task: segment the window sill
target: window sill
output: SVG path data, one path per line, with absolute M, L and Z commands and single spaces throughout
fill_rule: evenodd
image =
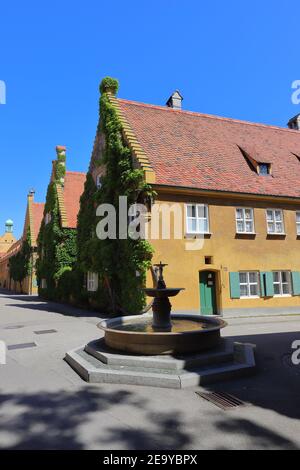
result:
M 244 232 L 242 233 L 236 232 L 235 237 L 237 239 L 252 239 L 256 238 L 256 235 L 258 235 L 254 232 L 244 233 Z
M 275 233 L 273 234 L 267 233 L 267 239 L 282 239 L 286 238 L 286 233 L 278 234 L 280 233 Z
M 272 297 L 281 298 L 287 297 L 288 298 L 293 296 L 290 294 L 281 294 L 283 295 L 279 294 L 277 294 Z
M 271 233 L 267 232 L 267 235 L 270 236 L 286 236 L 286 233 Z
M 240 300 L 258 299 L 260 298 L 260 296 L 242 296 L 241 295 Z
M 193 239 L 196 238 L 200 238 L 211 237 L 212 233 L 210 232 L 206 232 L 204 233 L 187 233 L 185 234 L 185 238 L 189 238 Z
M 256 235 L 256 232 L 238 232 L 237 230 L 236 235 Z

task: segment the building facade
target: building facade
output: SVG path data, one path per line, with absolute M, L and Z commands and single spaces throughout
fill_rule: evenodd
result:
M 38 249 L 37 271 L 38 283 L 39 286 L 38 291 L 42 298 L 60 300 L 69 300 L 66 290 L 66 285 L 60 285 L 61 279 L 75 267 L 77 259 L 77 217 L 79 209 L 80 199 L 83 190 L 86 177 L 85 173 L 66 171 L 66 148 L 63 146 L 56 146 L 57 159 L 52 162 L 52 171 L 50 181 L 48 187 L 41 225 L 37 239 Z
M 5 255 L 0 258 L 0 283 L 2 287 L 17 292 L 32 295 L 37 294 L 38 288 L 37 290 L 36 268 L 35 270 L 37 255 L 37 239 L 43 215 L 44 205 L 43 203 L 38 203 L 34 201 L 34 191 L 30 191 L 27 198 L 27 206 L 23 231 L 22 237 L 13 243 Z M 26 253 L 28 267 L 28 271 L 24 277 L 20 275 L 19 280 L 14 280 L 12 273 L 12 260 L 18 255 L 22 260 L 26 244 L 27 255 Z
M 300 313 L 300 133 L 297 127 L 286 129 L 185 111 L 181 109 L 182 96 L 178 93 L 170 97 L 165 108 L 116 98 L 113 93 L 108 92 L 110 102 L 118 114 L 122 127 L 122 138 L 130 150 L 135 167 L 143 170 L 145 179 L 157 193 L 154 206 L 162 206 L 170 212 L 180 214 L 181 236 L 174 236 L 175 226 L 174 214 L 170 218 L 170 236 L 152 236 L 153 214 L 148 213 L 150 234 L 149 240 L 154 248 L 153 263 L 161 261 L 169 265 L 165 272 L 167 286 L 186 288 L 172 302 L 174 311 L 221 315 L 234 314 Z M 105 167 L 94 164 L 92 159 L 90 169 L 96 184 L 105 172 Z M 105 144 L 99 134 L 95 142 L 98 147 L 98 159 Z M 160 208 L 158 218 L 161 224 L 170 216 Z M 153 283 L 149 273 L 148 283 Z

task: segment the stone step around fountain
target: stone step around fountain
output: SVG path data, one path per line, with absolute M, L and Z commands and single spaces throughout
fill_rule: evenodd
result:
M 164 356 L 138 356 L 113 352 L 106 347 L 101 340 L 96 341 L 67 353 L 65 359 L 72 368 L 86 381 L 92 383 L 107 383 L 137 385 L 172 388 L 186 388 L 246 376 L 255 372 L 254 344 L 234 343 L 226 338 L 217 349 L 203 353 L 190 355 L 182 357 Z

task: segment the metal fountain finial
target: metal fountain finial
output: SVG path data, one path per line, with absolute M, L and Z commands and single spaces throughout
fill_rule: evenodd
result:
M 160 260 L 160 263 L 158 264 L 154 264 L 154 266 L 158 268 L 159 274 L 159 276 L 157 286 L 158 289 L 164 289 L 166 288 L 166 284 L 163 277 L 163 270 L 165 266 L 168 266 L 168 264 L 163 264 Z

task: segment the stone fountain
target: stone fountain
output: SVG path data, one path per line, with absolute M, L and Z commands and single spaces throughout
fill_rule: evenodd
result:
M 171 314 L 171 304 L 169 298 L 178 295 L 184 288 L 167 288 L 163 275 L 163 268 L 168 265 L 160 263 L 153 266 L 158 269 L 159 274 L 156 288 L 148 288 L 144 289 L 145 293 L 150 297 L 154 298 L 152 309 L 152 316 L 146 315 L 125 317 L 103 321 L 98 326 L 104 330 L 104 340 L 106 345 L 116 350 L 146 355 L 170 354 L 183 353 L 193 353 L 201 351 L 205 349 L 216 347 L 220 339 L 220 329 L 226 326 L 226 322 L 220 318 L 206 317 L 198 315 L 187 315 Z
M 244 344 L 222 339 L 219 331 L 228 324 L 221 318 L 187 314 L 171 314 L 171 304 L 169 298 L 178 295 L 184 288 L 168 288 L 164 280 L 163 270 L 166 265 L 161 262 L 155 266 L 159 274 L 156 288 L 144 288 L 145 293 L 154 299 L 152 307 L 152 314 L 113 318 L 100 322 L 98 326 L 104 333 L 104 337 L 96 340 L 80 348 L 67 353 L 65 359 L 86 381 L 97 383 L 119 383 L 176 388 L 182 388 L 222 380 L 252 373 L 255 368 L 254 349 L 253 345 Z

